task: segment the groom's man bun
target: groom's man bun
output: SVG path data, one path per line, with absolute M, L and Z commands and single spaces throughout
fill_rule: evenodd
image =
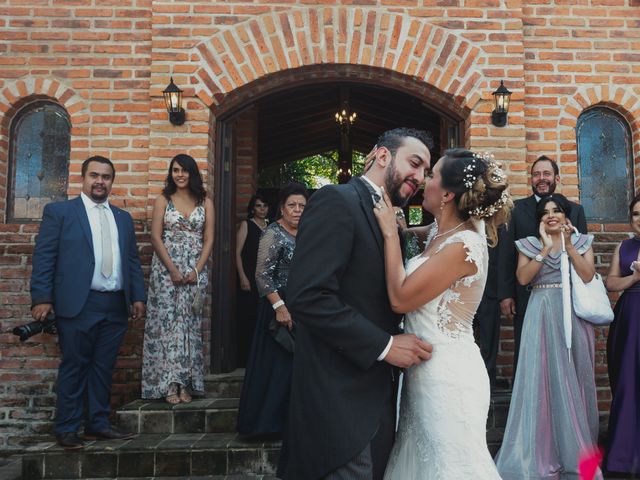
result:
M 494 247 L 497 243 L 497 230 L 499 226 L 508 222 L 513 203 L 508 190 L 508 184 L 506 176 L 499 164 L 495 162 L 492 155 L 487 153 L 481 154 L 464 149 L 459 148 L 446 150 L 442 160 L 441 175 L 443 188 L 455 194 L 454 200 L 462 220 L 472 218 L 484 220 L 488 244 Z

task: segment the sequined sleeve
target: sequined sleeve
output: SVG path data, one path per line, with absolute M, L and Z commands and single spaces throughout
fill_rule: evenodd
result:
M 295 246 L 295 241 L 278 223 L 272 223 L 264 232 L 261 237 L 258 249 L 256 271 L 256 282 L 259 295 L 262 297 L 274 292 L 283 290 L 286 284 L 288 278 L 289 268 Z

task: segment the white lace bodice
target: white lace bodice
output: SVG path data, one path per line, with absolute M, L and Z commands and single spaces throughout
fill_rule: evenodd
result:
M 462 231 L 452 235 L 430 253 L 432 257 L 452 243 L 463 243 L 467 253 L 466 261 L 473 262 L 478 269 L 473 275 L 460 278 L 433 300 L 405 316 L 405 332 L 416 334 L 433 345 L 432 359 L 405 370 L 401 398 L 399 425 L 395 443 L 385 474 L 385 480 L 444 480 L 459 479 L 496 480 L 500 479 L 486 444 L 486 426 L 490 397 L 489 379 L 479 350 L 473 339 L 472 322 L 486 283 L 488 256 L 486 240 L 483 227 L 475 231 Z M 407 263 L 407 275 L 424 265 L 426 269 L 430 256 L 416 256 Z
M 406 314 L 405 319 L 405 329 L 407 333 L 413 333 L 433 343 L 437 343 L 460 340 L 474 341 L 472 327 L 474 316 L 482 297 L 486 281 L 488 261 L 487 245 L 485 236 L 470 230 L 465 230 L 453 234 L 437 247 L 434 253 L 428 256 L 419 255 L 409 260 L 406 267 L 408 276 L 425 262 L 449 245 L 456 243 L 463 243 L 467 253 L 466 261 L 474 263 L 477 268 L 477 272 L 471 276 L 462 277 L 436 298 L 414 311 Z

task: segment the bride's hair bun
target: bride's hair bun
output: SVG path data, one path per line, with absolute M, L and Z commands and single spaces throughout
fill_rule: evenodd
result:
M 494 161 L 493 156 L 487 153 L 481 154 L 464 149 L 458 148 L 445 151 L 442 160 L 441 175 L 443 188 L 455 194 L 455 203 L 462 219 L 466 220 L 472 217 L 485 220 L 488 244 L 494 247 L 497 243 L 497 230 L 499 226 L 508 222 L 513 203 L 508 190 L 507 178 L 500 165 Z

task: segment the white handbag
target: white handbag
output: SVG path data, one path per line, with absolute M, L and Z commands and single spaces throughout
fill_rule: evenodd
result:
M 604 284 L 600 275 L 596 273 L 591 281 L 585 284 L 571 264 L 570 268 L 571 276 L 571 285 L 572 301 L 576 316 L 597 326 L 606 326 L 612 322 L 614 315 Z

